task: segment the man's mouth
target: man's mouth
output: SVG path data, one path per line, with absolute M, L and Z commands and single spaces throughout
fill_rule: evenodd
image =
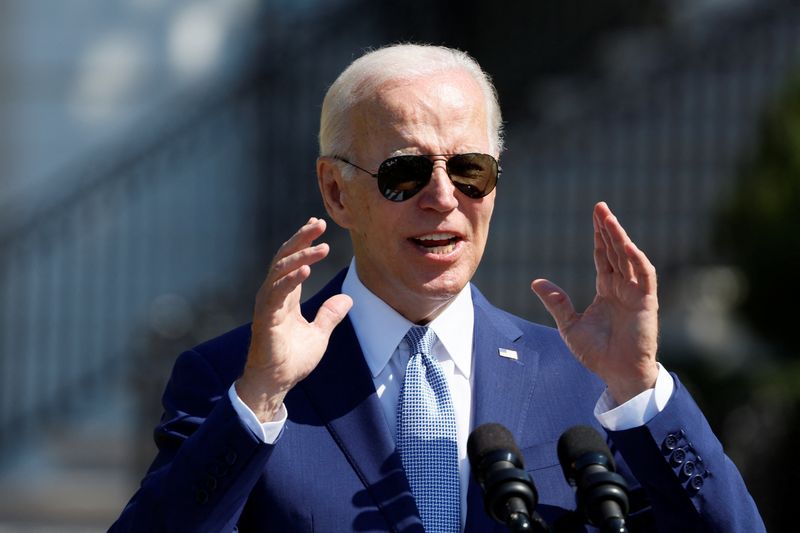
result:
M 456 235 L 449 233 L 435 233 L 412 238 L 408 239 L 419 246 L 423 247 L 428 253 L 439 254 L 447 254 L 452 252 L 456 249 L 457 245 L 461 238 Z

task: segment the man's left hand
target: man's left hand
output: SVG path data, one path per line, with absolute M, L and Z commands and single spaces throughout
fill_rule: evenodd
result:
M 618 404 L 622 404 L 645 390 L 654 387 L 658 372 L 656 360 L 658 329 L 658 315 L 657 283 L 655 269 L 643 252 L 636 247 L 604 201 L 595 206 L 593 214 L 594 232 L 594 260 L 597 273 L 595 299 L 583 313 L 576 312 L 567 293 L 549 280 L 535 279 L 530 286 L 553 317 L 562 336 L 570 349 L 582 364 L 595 373 L 605 382 L 611 395 Z

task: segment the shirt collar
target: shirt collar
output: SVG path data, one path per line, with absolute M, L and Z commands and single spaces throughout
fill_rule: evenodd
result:
M 355 258 L 353 259 L 342 285 L 342 293 L 350 296 L 354 303 L 348 314 L 373 377 L 378 376 L 388 362 L 408 331 L 414 324 L 401 315 L 363 285 L 356 272 Z M 470 286 L 468 283 L 447 306 L 428 326 L 432 328 L 444 349 L 453 361 L 458 370 L 469 380 L 471 372 L 474 316 Z

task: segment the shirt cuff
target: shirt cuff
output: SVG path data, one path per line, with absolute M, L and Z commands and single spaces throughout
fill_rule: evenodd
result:
M 275 444 L 279 437 L 283 429 L 288 418 L 288 412 L 284 404 L 282 404 L 275 420 L 270 422 L 261 423 L 255 414 L 239 397 L 235 389 L 235 383 L 228 389 L 228 395 L 234 409 L 243 423 L 263 442 L 267 444 Z
M 594 411 L 595 417 L 605 429 L 612 431 L 620 431 L 645 425 L 653 418 L 663 410 L 670 398 L 674 389 L 674 381 L 672 377 L 661 364 L 657 362 L 659 369 L 659 374 L 654 388 L 644 391 L 621 405 L 617 404 L 606 389 L 596 404 Z

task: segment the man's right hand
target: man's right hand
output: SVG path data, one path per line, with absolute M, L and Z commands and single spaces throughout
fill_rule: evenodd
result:
M 331 297 L 321 306 L 313 322 L 306 321 L 300 311 L 301 286 L 310 274 L 310 266 L 326 257 L 330 248 L 325 242 L 312 246 L 313 241 L 322 235 L 327 227 L 325 221 L 313 217 L 281 246 L 271 264 L 268 274 L 257 295 L 252 326 L 252 336 L 244 372 L 236 384 L 236 392 L 262 423 L 274 420 L 288 391 L 315 368 L 324 354 L 332 331 L 341 321 L 352 306 L 351 297 L 341 294 Z

